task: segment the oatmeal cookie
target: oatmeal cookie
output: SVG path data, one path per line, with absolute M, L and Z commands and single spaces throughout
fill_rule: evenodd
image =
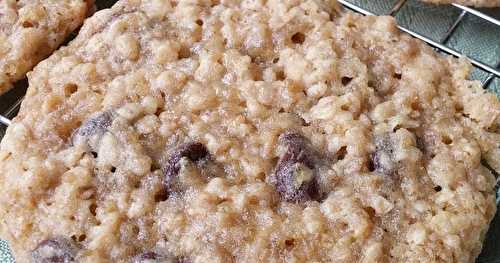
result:
M 77 38 L 37 66 L 29 76 L 30 86 L 20 112 L 6 132 L 0 152 L 0 236 L 10 241 L 19 262 L 75 261 L 80 262 L 366 262 L 473 261 L 480 252 L 482 241 L 495 211 L 494 189 L 495 179 L 483 162 L 500 171 L 500 101 L 482 89 L 478 82 L 466 80 L 471 66 L 464 60 L 440 55 L 424 43 L 399 32 L 392 17 L 361 16 L 341 10 L 335 1 L 308 0 L 304 1 L 212 1 L 122 0 L 110 9 L 101 11 L 86 21 Z
M 10 89 L 15 81 L 19 80 L 39 62 L 50 54 L 77 28 L 82 24 L 85 17 L 93 9 L 93 0 L 0 0 L 0 95 Z
M 423 0 L 421 1 L 437 4 L 448 4 L 455 3 L 468 6 L 485 7 L 499 7 L 500 5 L 500 0 Z

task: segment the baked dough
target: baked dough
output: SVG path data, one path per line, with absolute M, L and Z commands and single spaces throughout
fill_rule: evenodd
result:
M 48 56 L 76 29 L 80 26 L 87 15 L 92 11 L 93 5 L 93 0 L 0 0 L 0 95 L 13 87 L 14 82 L 23 78 L 27 72 L 31 70 L 39 62 Z
M 496 210 L 494 192 L 495 178 L 482 162 L 499 171 L 500 103 L 496 96 L 483 90 L 478 82 L 466 80 L 471 67 L 466 60 L 440 55 L 426 44 L 398 31 L 393 18 L 341 13 L 335 1 L 208 1 L 120 0 L 113 8 L 99 12 L 86 21 L 77 38 L 37 66 L 29 76 L 30 86 L 20 112 L 6 132 L 0 152 L 0 235 L 9 241 L 19 262 L 58 259 L 81 262 L 287 262 L 452 262 L 473 262 L 480 252 L 484 235 Z

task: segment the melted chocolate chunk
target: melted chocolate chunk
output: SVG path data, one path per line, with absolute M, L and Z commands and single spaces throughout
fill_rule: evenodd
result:
M 160 255 L 154 252 L 149 251 L 136 256 L 133 260 L 132 262 L 135 263 L 188 263 L 192 262 L 188 259 L 183 257 L 177 257 Z
M 310 200 L 319 200 L 319 192 L 316 177 L 316 172 L 313 154 L 314 154 L 309 148 L 305 138 L 300 134 L 292 132 L 288 132 L 281 135 L 279 140 L 281 145 L 285 147 L 285 151 L 278 162 L 275 173 L 276 179 L 276 188 L 282 199 L 288 202 L 298 203 Z
M 397 168 L 397 164 L 394 158 L 394 147 L 393 143 L 389 134 L 388 134 L 375 138 L 375 143 L 376 149 L 372 156 L 373 166 L 374 166 L 374 170 L 385 175 L 395 175 Z
M 314 168 L 314 160 L 310 150 L 309 149 L 305 138 L 301 135 L 297 133 L 293 132 L 286 132 L 280 136 L 279 140 L 281 145 L 285 146 L 286 150 L 282 157 L 280 161 L 284 162 L 288 162 L 295 163 L 299 162 L 304 164 L 310 168 Z
M 113 115 L 110 111 L 106 111 L 97 114 L 87 120 L 73 133 L 72 138 L 72 142 L 74 146 L 79 143 L 84 143 L 90 146 L 90 149 L 94 151 L 98 148 L 99 143 L 102 137 L 111 125 L 113 121 Z
M 181 169 L 183 159 L 186 159 L 193 163 L 201 160 L 209 155 L 208 149 L 202 144 L 197 142 L 183 144 L 178 147 L 174 153 L 170 157 L 164 170 L 165 178 L 163 184 L 165 189 L 160 193 L 158 195 L 160 200 L 164 200 L 169 197 L 169 192 L 173 191 L 175 182 Z
M 110 112 L 106 111 L 98 114 L 84 122 L 81 126 L 77 131 L 76 133 L 81 136 L 85 136 L 87 137 L 96 134 L 104 133 L 111 125 L 113 120 L 112 114 Z
M 181 145 L 174 153 L 170 158 L 167 165 L 166 170 L 166 175 L 167 179 L 177 176 L 179 172 L 181 167 L 180 163 L 181 159 L 185 157 L 189 159 L 190 161 L 195 162 L 207 156 L 208 155 L 208 151 L 204 145 L 200 143 L 194 142 L 196 143 L 189 143 Z
M 421 152 L 425 154 L 427 152 L 426 145 L 426 144 L 423 138 L 418 136 L 416 136 L 416 146 Z
M 153 262 L 157 262 L 161 257 L 157 254 L 154 252 L 153 252 L 149 251 L 151 252 L 146 252 L 136 256 L 133 260 L 133 263 L 140 263 Z
M 41 242 L 32 252 L 33 262 L 38 263 L 64 263 L 75 262 L 75 257 L 77 252 L 77 248 L 75 244 L 71 240 L 61 237 L 57 237 L 59 238 L 49 239 Z

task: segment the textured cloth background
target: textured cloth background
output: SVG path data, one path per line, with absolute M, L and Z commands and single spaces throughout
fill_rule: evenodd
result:
M 470 57 L 485 62 L 494 68 L 500 61 L 500 27 L 468 14 L 447 43 L 448 46 L 460 51 Z M 422 3 L 415 0 L 409 0 L 396 15 L 399 24 L 429 37 L 438 42 L 460 14 L 461 10 L 451 6 L 436 6 Z M 477 259 L 477 263 L 500 263 L 500 216 L 498 212 L 488 233 L 481 256 Z M 388 13 L 397 0 L 347 0 L 365 8 L 372 12 L 380 15 Z M 23 95 L 27 85 L 26 82 L 19 82 L 17 88 L 0 98 L 0 112 L 5 112 L 11 104 Z M 0 263 L 11 263 L 15 261 L 9 251 L 7 243 L 0 240 Z M 496 78 L 488 87 L 489 91 L 495 92 L 500 98 L 500 79 Z M 471 78 L 484 81 L 489 75 L 480 70 L 476 69 L 471 73 Z M 500 20 L 500 8 L 479 10 Z M 117 0 L 96 0 L 99 10 L 110 6 Z M 6 128 L 0 125 L 0 138 L 2 138 Z
M 3 263 L 5 262 L 6 263 L 14 262 L 14 260 L 10 253 L 7 243 L 4 241 L 0 240 L 0 262 Z

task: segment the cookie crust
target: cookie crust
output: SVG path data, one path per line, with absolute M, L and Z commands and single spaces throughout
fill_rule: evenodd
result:
M 76 29 L 82 24 L 84 19 L 94 9 L 93 0 L 4 0 L 0 2 L 0 95 L 13 87 L 13 83 L 23 78 L 27 72 L 31 70 L 39 62 L 48 56 Z

